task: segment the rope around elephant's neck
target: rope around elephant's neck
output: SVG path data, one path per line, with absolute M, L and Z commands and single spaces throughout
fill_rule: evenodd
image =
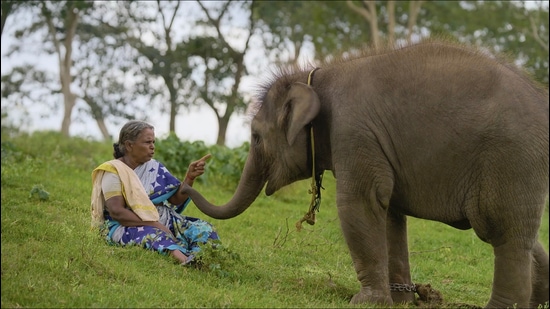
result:
M 315 217 L 315 212 L 319 210 L 321 199 L 322 180 L 323 172 L 316 174 L 315 163 L 315 154 L 314 133 L 313 126 L 314 125 L 310 124 L 310 141 L 311 145 L 312 167 L 312 179 L 311 188 L 307 193 L 312 194 L 312 198 L 310 203 L 310 207 L 307 213 L 296 224 L 297 231 L 300 231 L 302 228 L 302 224 L 305 220 L 309 225 L 314 225 L 316 220 Z M 311 87 L 313 73 L 320 68 L 314 68 L 309 72 L 307 84 Z

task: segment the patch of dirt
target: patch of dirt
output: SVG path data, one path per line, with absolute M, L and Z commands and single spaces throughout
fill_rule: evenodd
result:
M 446 304 L 444 302 L 443 296 L 441 292 L 432 288 L 430 284 L 415 284 L 416 288 L 416 292 L 418 296 L 418 299 L 416 299 L 416 306 L 424 308 L 446 308 L 469 309 L 481 309 L 481 307 L 474 305 L 460 303 Z
M 440 291 L 433 289 L 430 284 L 415 284 L 416 290 L 417 295 L 418 293 L 418 298 L 416 301 L 416 305 L 420 307 L 433 308 L 440 308 L 443 303 L 443 297 Z

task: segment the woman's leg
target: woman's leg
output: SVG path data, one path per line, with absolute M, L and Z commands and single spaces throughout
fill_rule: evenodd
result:
M 169 234 L 158 228 L 150 226 L 142 226 L 140 227 L 121 227 L 122 230 L 120 234 L 122 235 L 116 242 L 113 238 L 114 242 L 124 246 L 125 245 L 140 245 L 147 249 L 159 252 L 160 253 L 165 253 L 169 252 L 172 257 L 182 264 L 188 264 L 193 258 L 189 255 L 183 253 L 185 249 L 179 245 L 173 237 L 171 233 Z
M 200 244 L 205 244 L 209 242 L 214 241 L 212 244 L 215 246 L 215 242 L 219 241 L 219 237 L 213 226 L 206 221 L 196 218 L 191 217 L 173 216 L 172 221 L 171 229 L 178 240 L 178 243 L 183 247 L 190 252 L 198 252 L 200 249 Z

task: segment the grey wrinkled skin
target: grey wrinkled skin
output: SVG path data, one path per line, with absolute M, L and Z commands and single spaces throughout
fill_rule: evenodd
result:
M 549 108 L 547 91 L 539 87 L 514 66 L 493 56 L 448 43 L 428 42 L 398 49 L 366 53 L 355 57 L 322 64 L 313 76 L 311 85 L 307 85 L 309 69 L 281 69 L 264 85 L 258 99 L 260 104 L 251 124 L 251 149 L 240 181 L 232 199 L 222 206 L 212 205 L 191 187 L 185 188 L 201 211 L 214 218 L 227 219 L 241 214 L 252 204 L 264 186 L 267 196 L 293 182 L 311 177 L 309 141 L 309 123 L 314 126 L 317 170 L 331 170 L 336 178 L 338 214 L 361 288 L 351 300 L 351 304 L 364 303 L 390 304 L 414 300 L 414 293 L 390 292 L 389 283 L 411 284 L 406 217 L 411 216 L 442 222 L 460 229 L 473 228 L 479 238 L 494 247 L 494 272 L 492 293 L 486 307 L 535 307 L 548 301 L 548 254 L 538 240 L 538 232 L 548 192 L 549 154 Z

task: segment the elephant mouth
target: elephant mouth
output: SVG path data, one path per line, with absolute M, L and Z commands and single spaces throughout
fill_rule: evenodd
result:
M 270 181 L 269 178 L 266 182 L 265 193 L 268 196 L 270 196 L 276 192 L 283 187 L 293 182 L 293 181 L 288 182 L 282 181 L 281 182 L 281 178 L 275 178 L 275 180 L 271 179 Z
M 275 187 L 275 186 L 272 181 L 268 181 L 266 186 L 265 191 L 266 196 L 270 196 L 276 192 L 279 188 Z
M 298 181 L 306 179 L 310 177 L 304 174 L 299 174 L 297 175 L 285 175 L 283 176 L 279 175 L 278 178 L 274 178 L 277 180 L 266 180 L 265 195 L 270 196 L 283 187 Z M 282 182 L 281 179 L 285 179 Z

